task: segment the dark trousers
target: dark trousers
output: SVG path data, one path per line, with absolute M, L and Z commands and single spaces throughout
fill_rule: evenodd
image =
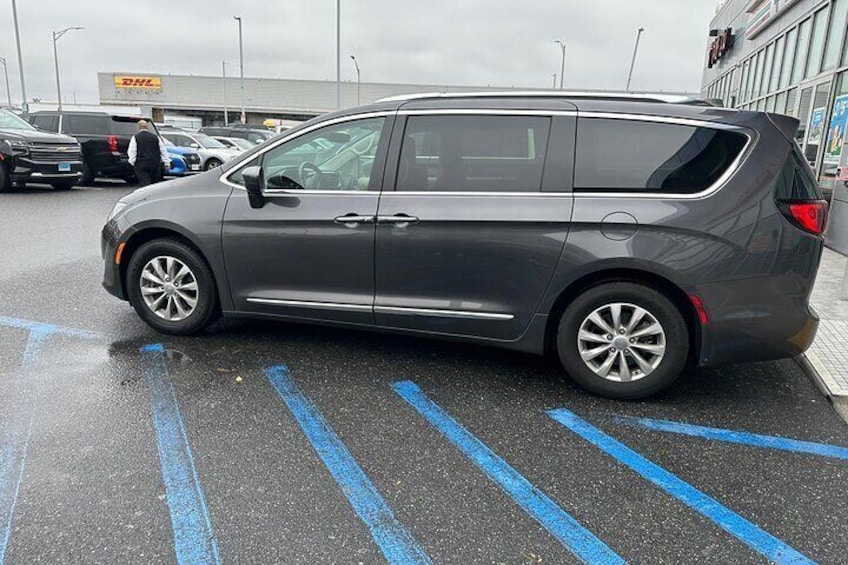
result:
M 162 181 L 162 166 L 160 163 L 152 164 L 141 164 L 137 163 L 133 166 L 139 187 L 145 186 Z

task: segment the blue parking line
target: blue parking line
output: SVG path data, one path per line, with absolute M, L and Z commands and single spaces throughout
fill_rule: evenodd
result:
M 762 435 L 717 428 L 706 427 L 671 421 L 624 416 L 615 416 L 612 421 L 619 424 L 642 427 L 650 430 L 684 435 L 762 448 L 766 448 L 833 458 L 844 460 L 848 460 L 848 448 L 834 445 L 817 443 L 791 439 L 777 436 Z
M 28 330 L 32 332 L 37 332 L 46 336 L 53 335 L 60 335 L 88 339 L 104 339 L 103 335 L 99 333 L 80 329 L 63 327 L 34 321 L 2 316 L 0 316 L 0 326 L 22 329 Z
M 217 543 L 201 485 L 173 387 L 165 378 L 166 370 L 163 347 L 160 343 L 141 347 L 142 363 L 145 369 L 145 379 L 151 394 L 154 423 L 161 469 L 171 518 L 177 562 L 181 565 L 220 564 L 220 560 Z
M 555 537 L 570 551 L 583 562 L 600 565 L 625 563 L 623 559 L 524 477 L 455 420 L 438 405 L 427 397 L 413 381 L 395 382 L 392 387 L 398 395 L 414 408 L 492 480 L 506 492 L 517 504 Z
M 266 375 L 278 394 L 288 407 L 315 450 L 347 498 L 356 513 L 363 521 L 388 562 L 392 564 L 430 564 L 431 560 L 404 526 L 400 523 L 368 477 L 364 473 L 346 447 L 317 409 L 300 391 L 289 375 L 287 367 L 280 365 L 265 370 Z
M 782 541 L 768 533 L 678 477 L 642 456 L 566 409 L 555 409 L 547 412 L 549 416 L 663 490 L 713 522 L 760 554 L 776 564 L 810 564 L 814 562 Z
M 33 410 L 32 400 L 27 392 L 25 380 L 28 373 L 34 369 L 36 361 L 45 343 L 56 328 L 47 324 L 31 323 L 26 324 L 21 320 L 0 317 L 0 325 L 21 329 L 27 329 L 29 333 L 21 364 L 20 372 L 17 378 L 23 386 L 19 387 L 23 392 L 22 404 L 17 408 L 13 417 L 7 424 L 9 432 L 5 443 L 0 451 L 0 565 L 4 563 L 13 523 L 15 510 L 25 470 L 32 429 Z

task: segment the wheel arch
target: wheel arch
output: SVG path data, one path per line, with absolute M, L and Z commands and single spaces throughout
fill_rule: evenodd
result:
M 697 361 L 700 357 L 702 336 L 698 315 L 688 295 L 681 286 L 665 276 L 652 271 L 638 268 L 628 267 L 624 268 L 605 268 L 582 275 L 571 283 L 559 293 L 548 313 L 545 335 L 545 354 L 552 353 L 556 348 L 556 337 L 560 318 L 570 303 L 580 294 L 593 287 L 612 282 L 630 282 L 644 285 L 658 291 L 671 301 L 682 314 L 688 330 L 690 359 Z

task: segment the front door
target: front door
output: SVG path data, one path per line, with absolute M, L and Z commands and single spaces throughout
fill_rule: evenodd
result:
M 380 116 L 361 119 L 344 119 L 300 135 L 266 151 L 243 166 L 261 165 L 266 186 L 266 202 L 263 208 L 251 209 L 244 189 L 234 190 L 226 209 L 223 228 L 223 248 L 230 287 L 235 307 L 240 312 L 273 314 L 282 316 L 365 324 L 373 323 L 374 268 L 373 253 L 379 191 L 391 117 Z M 226 179 L 239 187 L 243 186 L 239 168 Z
M 532 319 L 555 270 L 566 239 L 573 205 L 571 190 L 575 117 L 502 111 L 470 113 L 408 110 L 405 124 L 396 124 L 392 148 L 397 147 L 397 171 L 387 170 L 387 183 L 379 205 L 377 225 L 375 321 L 380 326 L 507 340 L 518 339 Z

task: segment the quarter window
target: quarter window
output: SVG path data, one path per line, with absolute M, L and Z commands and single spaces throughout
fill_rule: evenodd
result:
M 705 190 L 712 185 L 726 172 L 745 146 L 746 138 L 743 134 L 717 129 L 627 120 L 583 118 L 578 121 L 575 178 L 575 191 L 614 191 L 691 194 Z
M 401 150 L 396 186 L 399 191 L 478 192 L 540 192 L 544 162 L 550 127 L 550 117 L 491 116 L 435 116 L 412 116 L 408 118 Z

